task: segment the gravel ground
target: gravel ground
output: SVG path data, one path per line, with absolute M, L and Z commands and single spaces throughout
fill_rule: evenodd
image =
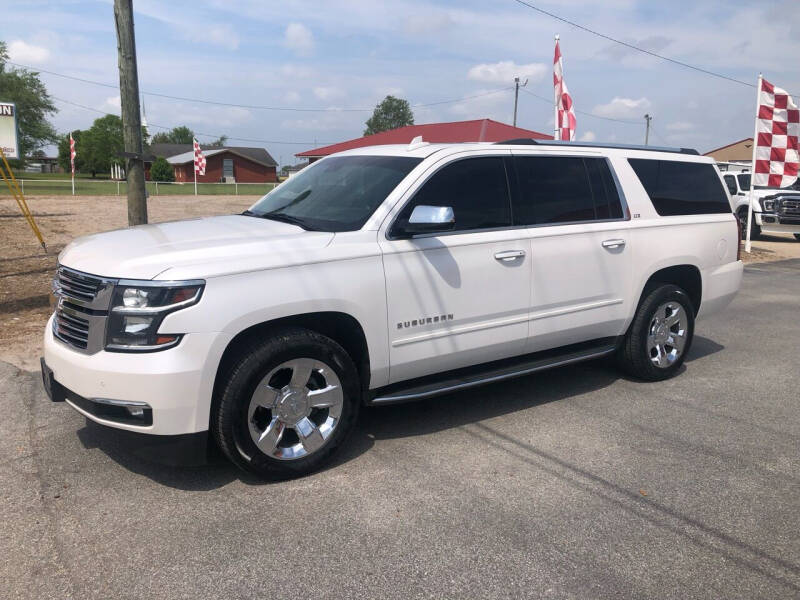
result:
M 629 380 L 600 363 L 579 365 L 416 404 L 365 410 L 342 456 L 329 469 L 300 480 L 276 484 L 257 482 L 222 462 L 200 467 L 171 467 L 137 458 L 137 446 L 111 430 L 88 423 L 66 405 L 46 402 L 37 375 L 0 364 L 0 522 L 0 587 L 3 598 L 345 598 L 787 598 L 800 596 L 800 414 L 796 361 L 799 337 L 800 260 L 748 266 L 741 294 L 724 313 L 701 322 L 685 370 L 671 381 L 652 384 Z

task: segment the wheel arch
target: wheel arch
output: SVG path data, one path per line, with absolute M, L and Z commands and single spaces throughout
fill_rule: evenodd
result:
M 221 376 L 229 366 L 231 360 L 236 354 L 236 350 L 253 341 L 268 336 L 272 331 L 285 327 L 300 327 L 326 336 L 337 342 L 350 355 L 358 370 L 362 391 L 368 390 L 370 382 L 370 363 L 369 350 L 364 330 L 360 322 L 350 314 L 336 311 L 320 311 L 322 312 L 304 313 L 278 318 L 254 324 L 242 330 L 229 341 L 218 364 L 213 386 L 215 398 L 221 381 Z
M 650 291 L 659 284 L 673 284 L 683 289 L 689 297 L 695 317 L 699 312 L 702 300 L 702 277 L 700 269 L 694 264 L 679 264 L 661 268 L 651 274 L 642 286 L 638 301 L 637 308 Z

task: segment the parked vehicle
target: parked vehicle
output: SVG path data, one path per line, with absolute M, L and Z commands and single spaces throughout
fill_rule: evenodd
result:
M 800 241 L 800 190 L 796 184 L 788 188 L 758 188 L 753 190 L 752 201 L 753 223 L 751 227 L 751 238 L 755 239 L 760 236 L 762 232 L 773 233 L 792 233 L 796 240 Z M 748 206 L 750 195 L 750 172 L 729 173 L 725 172 L 723 177 L 730 194 L 734 200 L 736 213 L 742 225 L 742 237 L 745 237 L 748 218 Z
M 360 407 L 427 398 L 571 363 L 613 355 L 623 370 L 641 379 L 657 382 L 679 372 L 692 342 L 695 320 L 723 309 L 738 291 L 742 276 L 738 227 L 720 174 L 712 160 L 693 151 L 518 140 L 497 144 L 425 144 L 360 148 L 319 160 L 276 188 L 242 214 L 135 227 L 77 239 L 63 250 L 54 284 L 57 307 L 45 331 L 42 370 L 48 392 L 99 424 L 154 435 L 210 436 L 233 463 L 266 477 L 289 477 L 311 472 L 336 452 L 355 423 Z

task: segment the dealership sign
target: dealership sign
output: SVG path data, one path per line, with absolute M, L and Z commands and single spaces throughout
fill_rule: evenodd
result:
M 19 154 L 17 130 L 16 111 L 16 104 L 0 102 L 0 147 L 7 158 L 20 158 Z

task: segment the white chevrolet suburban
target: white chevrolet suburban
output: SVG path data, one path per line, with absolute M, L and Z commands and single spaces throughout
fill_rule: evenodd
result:
M 748 203 L 752 201 L 753 222 L 751 226 L 751 238 L 757 238 L 763 233 L 792 233 L 796 240 L 800 241 L 800 192 L 797 185 L 789 188 L 755 188 L 750 194 L 750 180 L 751 174 L 747 172 L 725 172 L 723 176 L 724 181 L 734 202 L 734 210 L 743 226 L 741 234 L 745 235 L 748 217 Z
M 280 478 L 309 473 L 334 453 L 354 426 L 360 405 L 379 405 L 431 397 L 575 362 L 614 354 L 623 370 L 645 380 L 662 380 L 678 372 L 691 345 L 695 319 L 717 312 L 729 303 L 740 287 L 739 230 L 720 174 L 712 160 L 689 150 L 599 146 L 520 139 L 497 144 L 426 144 L 361 148 L 319 160 L 269 193 L 242 214 L 142 226 L 79 238 L 63 250 L 54 284 L 56 308 L 45 331 L 42 373 L 51 400 L 64 400 L 93 422 L 153 436 L 200 436 L 212 439 L 232 462 L 265 477 Z

